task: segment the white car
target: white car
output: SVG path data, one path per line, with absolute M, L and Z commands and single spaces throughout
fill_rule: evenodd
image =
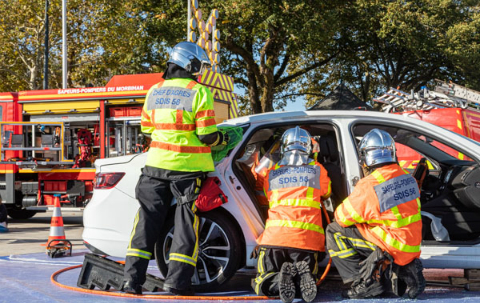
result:
M 256 260 L 249 257 L 256 244 L 256 238 L 263 232 L 266 212 L 257 202 L 253 186 L 253 178 L 249 164 L 249 157 L 254 150 L 267 150 L 285 130 L 297 125 L 305 127 L 318 140 L 320 147 L 319 160 L 327 169 L 332 180 L 333 193 L 330 203 L 325 207 L 331 211 L 350 193 L 358 180 L 364 176 L 358 161 L 357 144 L 364 134 L 375 127 L 388 131 L 397 142 L 397 149 L 420 155 L 428 160 L 430 169 L 423 182 L 421 198 L 424 229 L 421 258 L 425 268 L 480 268 L 480 143 L 434 125 L 404 116 L 377 112 L 343 111 L 301 111 L 261 114 L 229 120 L 219 126 L 235 126 L 243 128 L 243 140 L 222 160 L 216 163 L 216 171 L 210 174 L 221 179 L 221 187 L 229 201 L 221 207 L 201 215 L 200 240 L 200 250 L 196 271 L 192 281 L 198 290 L 209 290 L 226 281 L 241 267 L 256 267 Z M 135 187 L 146 159 L 146 153 L 128 156 L 97 160 L 95 164 L 97 176 L 93 197 L 85 209 L 83 239 L 92 252 L 118 257 L 125 257 L 134 217 L 139 206 L 134 194 Z M 172 209 L 155 248 L 155 257 L 159 270 L 165 275 L 167 268 L 169 248 L 172 240 L 174 201 L 172 201 Z M 462 152 L 465 160 L 458 160 L 455 156 Z

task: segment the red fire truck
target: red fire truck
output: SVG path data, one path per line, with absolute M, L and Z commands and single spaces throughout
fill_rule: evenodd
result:
M 391 88 L 388 92 L 372 100 L 382 104 L 382 111 L 389 113 L 400 114 L 432 123 L 480 142 L 480 92 L 472 90 L 454 83 L 449 83 L 440 80 L 436 80 L 437 84 L 434 90 L 430 91 L 425 88 L 418 92 L 407 93 L 399 90 Z M 397 154 L 399 159 L 399 163 L 403 168 L 411 170 L 415 168 L 422 156 L 405 146 L 397 144 Z M 462 160 L 466 160 L 466 156 L 451 149 L 439 142 L 432 142 L 432 144 L 440 148 L 444 151 L 457 158 Z M 434 169 L 433 165 L 427 161 L 428 169 Z
M 94 87 L 25 91 L 14 93 L 0 93 L 0 196 L 12 218 L 29 218 L 39 211 L 44 211 L 53 206 L 54 194 L 60 195 L 61 205 L 72 210 L 81 210 L 88 202 L 92 194 L 95 171 L 92 165 L 96 158 L 113 157 L 143 152 L 148 144 L 147 139 L 140 134 L 140 117 L 146 93 L 152 85 L 159 82 L 162 74 L 125 75 L 114 76 L 105 87 Z M 233 78 L 207 70 L 200 78 L 200 82 L 208 86 L 214 95 L 217 123 L 229 118 L 237 117 L 237 105 L 233 89 Z

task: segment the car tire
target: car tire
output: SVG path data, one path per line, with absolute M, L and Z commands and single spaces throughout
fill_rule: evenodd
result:
M 25 209 L 24 209 L 11 208 L 7 209 L 8 216 L 12 218 L 13 219 L 20 219 L 20 220 L 32 218 L 36 213 L 36 211 L 27 210 Z
M 240 234 L 228 213 L 221 209 L 215 209 L 211 211 L 202 213 L 196 213 L 200 216 L 199 235 L 199 253 L 194 275 L 192 278 L 192 286 L 196 292 L 207 292 L 216 290 L 233 276 L 239 267 L 241 260 L 243 246 L 238 234 Z M 168 252 L 172 244 L 174 225 L 174 216 L 169 214 L 168 218 L 165 224 L 155 247 L 155 257 L 159 270 L 165 278 L 168 271 Z

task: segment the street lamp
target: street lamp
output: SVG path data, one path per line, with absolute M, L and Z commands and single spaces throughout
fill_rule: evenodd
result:
M 66 9 L 67 5 L 66 0 L 62 0 L 62 87 L 64 90 L 67 86 L 67 47 L 66 34 L 67 30 L 66 23 Z M 49 42 L 48 44 L 49 36 L 49 23 L 48 14 L 49 4 L 49 0 L 45 0 L 45 47 L 44 54 L 45 58 L 44 69 L 44 79 L 43 88 L 48 90 L 48 70 L 49 48 Z
M 45 59 L 44 60 L 44 76 L 43 89 L 48 89 L 48 66 L 49 46 L 48 42 L 49 38 L 49 23 L 48 16 L 49 0 L 45 0 L 45 40 L 44 45 L 45 43 L 44 55 Z

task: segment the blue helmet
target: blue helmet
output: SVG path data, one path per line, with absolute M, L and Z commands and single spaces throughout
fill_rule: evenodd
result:
M 201 47 L 194 43 L 190 42 L 180 42 L 175 46 L 170 54 L 170 59 L 166 62 L 173 63 L 183 68 L 188 72 L 194 75 L 198 75 L 203 73 L 207 69 L 211 67 L 211 63 L 205 51 Z
M 373 129 L 364 136 L 360 142 L 359 147 L 360 161 L 368 167 L 379 164 L 396 162 L 397 161 L 396 157 L 395 144 L 394 140 L 388 132 L 381 130 L 377 129 Z

